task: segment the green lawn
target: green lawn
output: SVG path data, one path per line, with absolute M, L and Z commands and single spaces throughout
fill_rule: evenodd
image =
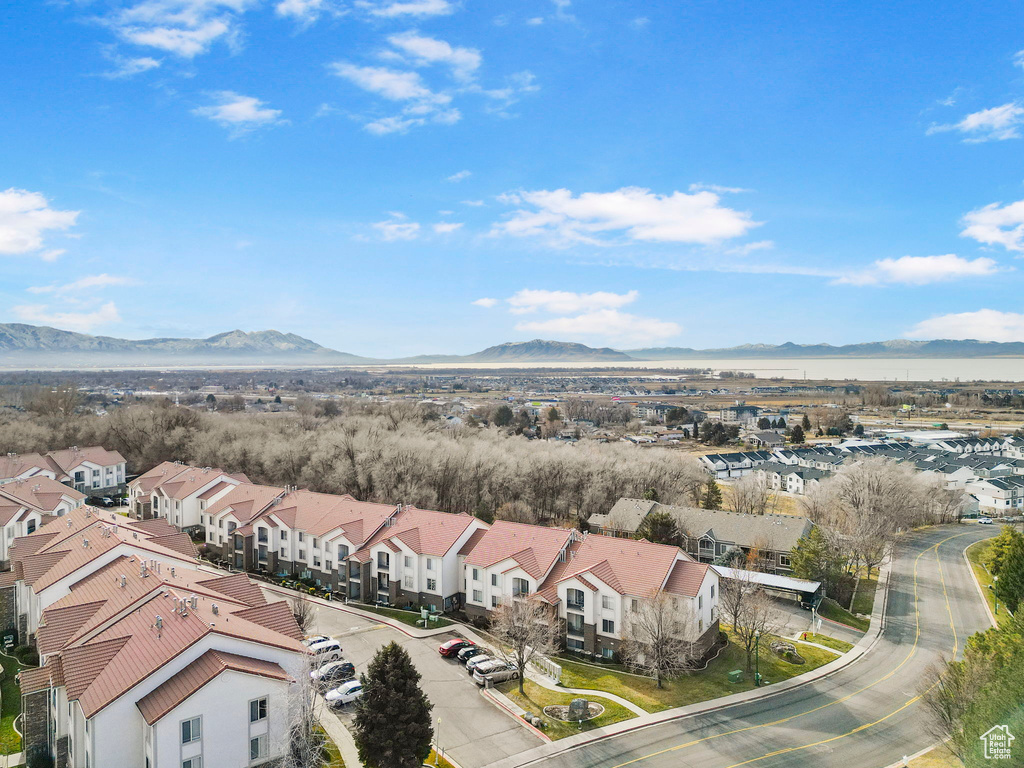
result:
M 818 614 L 823 617 L 837 622 L 866 632 L 870 625 L 870 620 L 860 618 L 852 614 L 833 600 L 829 598 L 825 598 L 818 606 Z
M 834 649 L 841 653 L 845 653 L 852 649 L 854 645 L 848 642 L 824 635 L 813 633 L 807 633 L 806 637 L 806 641 L 818 644 Z
M 990 610 L 995 611 L 995 596 L 989 586 L 993 584 L 993 578 L 983 564 L 982 561 L 991 544 L 991 539 L 976 542 L 967 548 L 967 556 L 977 580 L 981 586 Z M 1012 618 L 1002 609 L 996 616 L 997 623 L 1002 626 Z
M 436 766 L 439 768 L 454 768 L 454 766 L 445 758 L 437 754 L 436 750 L 431 749 L 430 754 L 424 764 L 431 766 Z
M 14 721 L 21 711 L 21 693 L 15 677 L 24 667 L 12 657 L 2 656 L 0 660 L 4 670 L 2 681 L 0 681 L 0 730 L 0 754 L 12 754 L 22 751 L 21 739 L 13 727 Z
M 543 713 L 543 707 L 554 705 L 565 705 L 578 696 L 568 693 L 562 693 L 548 689 L 526 680 L 524 687 L 526 696 L 519 694 L 518 681 L 509 681 L 500 685 L 499 689 L 514 702 L 524 709 L 542 718 L 545 723 L 544 731 L 551 739 L 556 740 L 582 732 L 598 728 L 635 717 L 634 713 L 612 701 L 596 697 L 591 700 L 605 707 L 605 711 L 599 716 L 583 723 L 582 727 L 550 718 Z
M 324 746 L 327 761 L 322 768 L 345 768 L 344 762 L 341 756 L 340 751 L 336 745 L 330 738 L 323 729 L 318 726 L 314 729 L 325 739 Z
M 863 578 L 859 580 L 856 593 L 853 604 L 853 613 L 871 616 L 873 609 L 874 601 L 878 580 L 877 574 L 870 579 Z
M 663 682 L 663 688 L 659 689 L 652 679 L 622 674 L 560 659 L 562 669 L 561 684 L 566 687 L 600 690 L 618 695 L 650 712 L 655 712 L 705 701 L 754 688 L 753 674 L 745 671 L 745 652 L 735 642 L 731 642 L 706 669 Z M 768 644 L 762 640 L 759 666 L 763 681 L 778 682 L 817 668 L 835 659 L 835 653 L 805 645 L 798 648 L 806 663 L 802 665 L 793 665 L 777 657 L 768 650 Z M 728 682 L 728 673 L 734 670 L 744 670 L 744 681 L 737 683 Z
M 365 604 L 357 604 L 357 607 L 361 610 L 379 614 L 386 617 L 397 620 L 409 626 L 418 627 L 423 626 L 417 622 L 421 622 L 420 613 L 417 611 L 408 611 L 399 609 L 373 606 Z M 454 622 L 447 619 L 442 618 L 428 622 L 430 628 L 451 626 Z

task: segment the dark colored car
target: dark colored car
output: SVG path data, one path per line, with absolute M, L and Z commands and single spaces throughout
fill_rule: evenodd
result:
M 487 654 L 491 653 L 489 650 L 475 645 L 465 647 L 457 653 L 458 660 L 464 665 L 472 658 L 477 655 L 486 653 Z
M 336 687 L 342 682 L 356 678 L 356 671 L 354 666 L 351 662 L 341 661 L 335 661 L 326 664 L 310 673 L 311 677 L 316 685 L 322 688 Z
M 460 638 L 454 638 L 443 643 L 439 648 L 440 655 L 444 657 L 449 658 L 455 655 L 464 648 L 474 645 L 476 645 L 471 641 Z

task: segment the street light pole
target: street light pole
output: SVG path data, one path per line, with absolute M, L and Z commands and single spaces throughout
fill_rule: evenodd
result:
M 759 644 L 760 632 L 758 629 L 755 633 L 755 686 L 760 687 L 759 662 Z

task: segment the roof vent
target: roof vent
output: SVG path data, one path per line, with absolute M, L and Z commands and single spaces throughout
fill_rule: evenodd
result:
M 84 538 L 83 541 L 83 548 L 88 548 L 89 544 L 89 540 L 86 538 Z
M 175 572 L 176 570 L 174 566 L 173 565 L 170 569 L 170 574 L 173 579 L 175 576 Z
M 140 578 L 148 578 L 148 571 L 147 567 L 144 563 L 140 563 Z
M 161 616 L 157 615 L 155 618 L 155 625 L 158 630 L 161 630 L 163 627 L 163 620 Z
M 219 606 L 215 603 L 214 602 L 211 606 L 212 613 L 215 615 L 219 615 Z
M 119 579 L 120 585 L 121 588 L 125 588 L 127 580 L 125 575 L 120 575 Z

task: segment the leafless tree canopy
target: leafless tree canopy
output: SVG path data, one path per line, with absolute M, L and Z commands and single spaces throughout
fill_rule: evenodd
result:
M 164 402 L 113 409 L 108 415 L 78 414 L 59 429 L 41 419 L 15 414 L 0 414 L 0 452 L 27 452 L 96 444 L 121 451 L 128 459 L 130 471 L 141 472 L 164 460 L 177 460 L 244 473 L 255 482 L 296 485 L 330 493 L 348 493 L 361 500 L 399 502 L 444 511 L 494 513 L 505 504 L 525 504 L 540 521 L 569 521 L 608 509 L 622 496 L 638 497 L 653 488 L 664 503 L 685 503 L 695 479 L 705 477 L 696 460 L 662 448 L 640 450 L 621 444 L 580 443 L 572 447 L 527 439 L 496 428 L 446 429 L 423 409 L 404 404 L 345 404 L 337 417 L 301 403 L 297 413 L 251 414 L 198 411 Z
M 291 611 L 299 628 L 304 634 L 308 634 L 313 624 L 315 609 L 310 601 L 299 598 L 292 598 L 290 602 Z
M 558 625 L 551 608 L 534 596 L 509 599 L 501 603 L 494 612 L 491 625 L 491 632 L 499 641 L 502 647 L 498 651 L 508 662 L 516 664 L 519 670 L 519 690 L 523 692 L 525 674 L 529 663 L 539 655 L 544 655 L 554 652 L 558 643 Z
M 774 511 L 776 498 L 768 484 L 767 478 L 763 472 L 753 472 L 744 476 L 730 486 L 729 506 L 732 511 L 746 514 L 763 515 Z
M 665 592 L 660 592 L 637 601 L 636 610 L 629 611 L 625 617 L 620 654 L 627 665 L 636 670 L 655 678 L 658 688 L 662 687 L 664 678 L 677 674 L 687 669 L 695 659 L 698 628 L 688 601 L 683 601 Z
M 759 636 L 765 643 L 779 628 L 776 609 L 771 599 L 759 585 L 748 578 L 721 580 L 719 606 L 724 620 L 729 624 L 746 654 L 746 667 L 749 672 L 752 668 L 754 652 Z

